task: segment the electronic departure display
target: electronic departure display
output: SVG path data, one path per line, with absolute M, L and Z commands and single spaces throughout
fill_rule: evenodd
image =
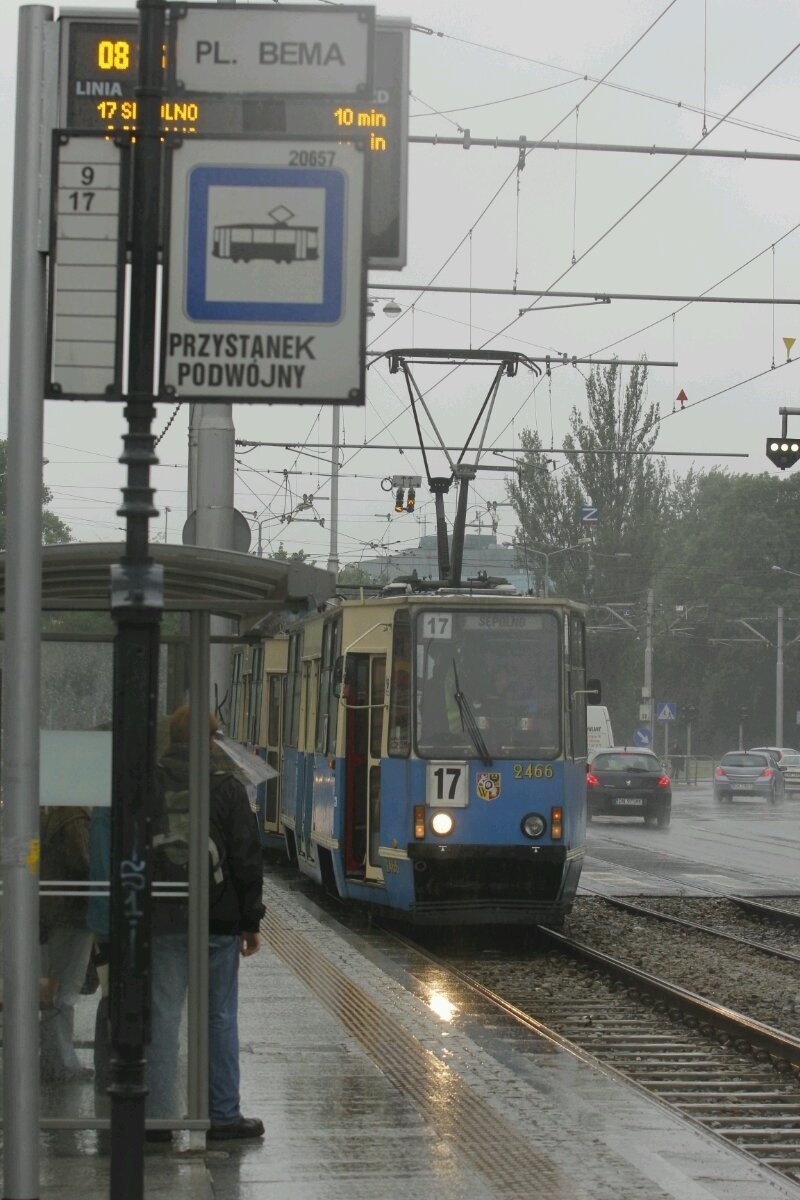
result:
M 193 134 L 284 133 L 334 134 L 346 142 L 348 130 L 367 133 L 370 152 L 369 266 L 391 269 L 405 266 L 406 244 L 409 22 L 377 20 L 374 69 L 375 93 L 371 103 L 356 104 L 318 97 L 266 96 L 191 97 L 185 94 L 166 97 L 160 110 L 164 132 L 185 137 Z M 134 132 L 136 127 L 136 89 L 139 66 L 139 22 L 106 14 L 96 17 L 67 15 L 60 19 L 62 69 L 59 125 L 74 131 Z

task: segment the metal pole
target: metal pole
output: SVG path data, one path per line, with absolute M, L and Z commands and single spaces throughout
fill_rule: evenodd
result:
M 776 746 L 782 746 L 784 733 L 784 608 L 779 605 L 777 620 L 777 650 L 776 673 L 776 713 L 775 730 Z
M 201 408 L 200 404 L 191 404 L 189 415 L 188 446 L 187 497 L 187 517 L 194 513 L 197 507 L 197 469 L 198 447 L 198 424 Z
M 648 722 L 650 733 L 650 745 L 653 746 L 653 696 L 652 692 L 653 684 L 653 628 L 654 606 L 654 591 L 651 587 L 647 592 L 646 623 L 646 635 L 644 673 L 643 699 L 648 705 L 649 715 Z
M 12 258 L 14 297 L 10 318 L 6 540 L 7 552 L 3 738 L 2 889 L 4 1012 L 3 1046 L 4 1196 L 9 1200 L 39 1196 L 39 917 L 39 779 L 42 475 L 45 290 L 45 260 L 38 247 L 39 194 L 45 84 L 45 38 L 54 18 L 51 7 L 30 7 L 20 9 L 18 42 Z
M 206 404 L 201 406 L 196 422 L 197 445 L 195 545 L 230 550 L 234 548 L 234 447 L 235 437 L 231 404 Z M 224 643 L 211 646 L 209 684 L 211 709 L 225 721 L 224 708 L 230 681 L 230 647 Z M 214 616 L 211 620 L 211 634 L 228 635 L 233 629 L 231 620 Z
M 681 303 L 772 305 L 772 297 L 757 297 L 628 293 L 624 292 L 497 288 L 444 285 L 431 285 L 423 283 L 383 284 L 370 282 L 370 290 L 390 289 L 394 291 L 412 291 L 422 293 L 442 292 L 451 294 L 529 296 L 545 298 L 586 300 L 607 302 L 612 300 Z M 542 362 L 551 361 L 555 364 L 563 360 L 563 355 L 556 354 L 551 356 L 526 356 L 531 362 Z M 800 298 L 775 298 L 774 303 L 782 305 L 800 305 Z M 574 361 L 599 364 L 616 361 L 595 358 L 579 359 Z M 661 362 L 652 365 L 678 365 L 673 363 Z M 531 311 L 545 311 L 535 308 Z
M 330 523 L 329 536 L 329 557 L 327 567 L 332 576 L 334 588 L 337 580 L 339 568 L 338 545 L 338 513 L 340 453 L 339 445 L 341 421 L 339 405 L 334 405 L 332 409 L 331 479 Z
M 437 553 L 439 577 L 443 581 L 448 579 L 450 574 L 450 552 L 446 518 L 444 504 L 444 496 L 449 491 L 450 479 L 446 477 L 436 477 L 429 480 L 430 488 L 434 495 L 436 521 Z
M 163 570 L 149 558 L 149 520 L 156 516 L 149 470 L 157 461 L 151 425 L 155 415 L 154 395 L 155 329 L 159 235 L 161 160 L 160 108 L 163 95 L 162 53 L 165 35 L 165 0 L 139 0 L 140 62 L 137 89 L 137 130 L 133 148 L 133 214 L 131 243 L 130 366 L 125 414 L 128 424 L 121 461 L 127 466 L 127 480 L 118 514 L 126 519 L 126 543 L 123 561 L 111 571 L 111 608 L 117 627 L 114 649 L 112 788 L 110 1022 L 111 1026 L 111 1154 L 108 1192 L 111 1200 L 143 1200 L 144 1188 L 145 1050 L 150 1035 L 151 824 L 155 771 L 160 615 L 163 604 Z
M 577 142 L 573 141 L 547 141 L 522 137 L 515 139 L 485 138 L 473 138 L 467 129 L 462 136 L 412 135 L 408 137 L 409 144 L 419 144 L 455 146 L 465 149 L 484 147 L 495 149 L 510 149 L 525 154 L 537 150 L 619 153 L 652 156 L 696 157 L 769 160 L 783 162 L 800 161 L 800 155 L 792 153 L 742 150 L 717 150 L 704 148 L 627 144 Z M 376 285 L 370 284 L 370 291 Z
M 188 941 L 189 985 L 187 1034 L 188 1068 L 187 1089 L 189 1120 L 208 1119 L 208 928 L 209 897 L 208 864 L 209 806 L 209 731 L 207 698 L 209 694 L 209 637 L 210 621 L 207 613 L 193 612 L 190 616 L 190 726 L 189 791 L 193 806 L 190 825 Z
M 459 482 L 459 490 L 456 514 L 453 525 L 450 572 L 450 585 L 454 587 L 460 586 L 461 582 L 464 542 L 469 490 L 470 483 L 475 479 L 475 471 L 473 467 L 457 466 L 454 473 Z

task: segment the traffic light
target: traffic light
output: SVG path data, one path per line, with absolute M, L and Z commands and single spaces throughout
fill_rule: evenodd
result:
M 395 512 L 400 513 L 404 511 L 404 492 L 403 488 L 398 488 L 396 493 L 395 508 Z
M 689 724 L 694 720 L 697 714 L 697 709 L 695 705 L 690 703 L 683 706 L 683 713 L 686 723 Z
M 795 465 L 800 457 L 800 441 L 796 439 L 791 439 L 785 436 L 768 438 L 766 442 L 766 450 L 767 456 L 779 469 L 784 470 Z
M 739 706 L 739 718 L 741 722 L 744 722 L 747 718 L 749 714 L 748 708 L 744 706 Z
M 409 487 L 408 492 L 406 506 L 406 512 L 413 513 L 415 506 L 415 490 L 413 487 Z

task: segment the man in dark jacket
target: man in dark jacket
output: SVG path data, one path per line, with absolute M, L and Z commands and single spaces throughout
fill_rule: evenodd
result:
M 265 1133 L 261 1119 L 241 1116 L 239 1091 L 238 988 L 239 958 L 256 954 L 260 945 L 259 924 L 265 910 L 262 901 L 262 858 L 258 825 L 243 784 L 231 774 L 221 769 L 212 744 L 210 791 L 210 833 L 222 863 L 222 880 L 213 890 L 209 915 L 209 1105 L 210 1139 L 255 1138 Z M 157 899 L 153 908 L 152 971 L 152 1034 L 148 1057 L 148 1117 L 160 1119 L 176 1118 L 176 1080 L 180 1018 L 186 993 L 188 966 L 187 914 L 186 903 Z M 189 708 L 183 705 L 170 717 L 170 744 L 158 765 L 157 778 L 162 806 L 168 796 L 189 795 Z M 169 1130 L 150 1130 L 148 1140 L 169 1140 Z M 208 717 L 212 740 L 218 726 L 215 717 Z M 155 876 L 158 880 L 158 858 L 155 854 Z

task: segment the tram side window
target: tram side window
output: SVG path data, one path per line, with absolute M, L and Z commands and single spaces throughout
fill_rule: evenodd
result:
M 329 754 L 335 754 L 339 705 L 339 697 L 335 692 L 335 665 L 341 652 L 341 642 L 342 622 L 338 618 L 331 626 L 331 667 L 327 698 L 328 716 L 328 734 L 325 752 Z
M 586 693 L 585 645 L 585 628 L 583 622 L 573 614 L 570 618 L 570 643 L 569 676 L 572 741 L 572 753 L 575 758 L 583 758 L 587 756 Z
M 287 692 L 286 713 L 288 720 L 288 726 L 285 740 L 287 745 L 296 747 L 298 738 L 301 688 L 302 633 L 298 632 L 290 635 L 288 657 Z
M 410 614 L 405 610 L 399 610 L 395 616 L 393 637 L 389 721 L 388 754 L 393 757 L 408 757 L 411 749 L 411 695 L 410 680 L 411 658 L 411 631 Z
M 239 725 L 241 704 L 242 682 L 241 676 L 242 660 L 242 648 L 235 650 L 232 661 L 231 700 L 230 733 L 233 738 L 242 740 Z
M 262 700 L 263 674 L 263 647 L 258 647 L 253 649 L 249 719 L 249 726 L 247 732 L 247 740 L 253 745 L 257 744 Z
M 284 684 L 284 676 L 273 674 L 269 680 L 268 715 L 268 728 L 267 737 L 268 745 L 273 748 L 278 746 L 280 737 L 280 723 L 281 695 Z
M 318 753 L 326 753 L 328 745 L 329 703 L 332 685 L 333 665 L 334 661 L 333 650 L 335 626 L 331 621 L 324 626 L 322 644 L 322 653 L 319 677 L 319 691 L 316 718 L 315 748 Z

